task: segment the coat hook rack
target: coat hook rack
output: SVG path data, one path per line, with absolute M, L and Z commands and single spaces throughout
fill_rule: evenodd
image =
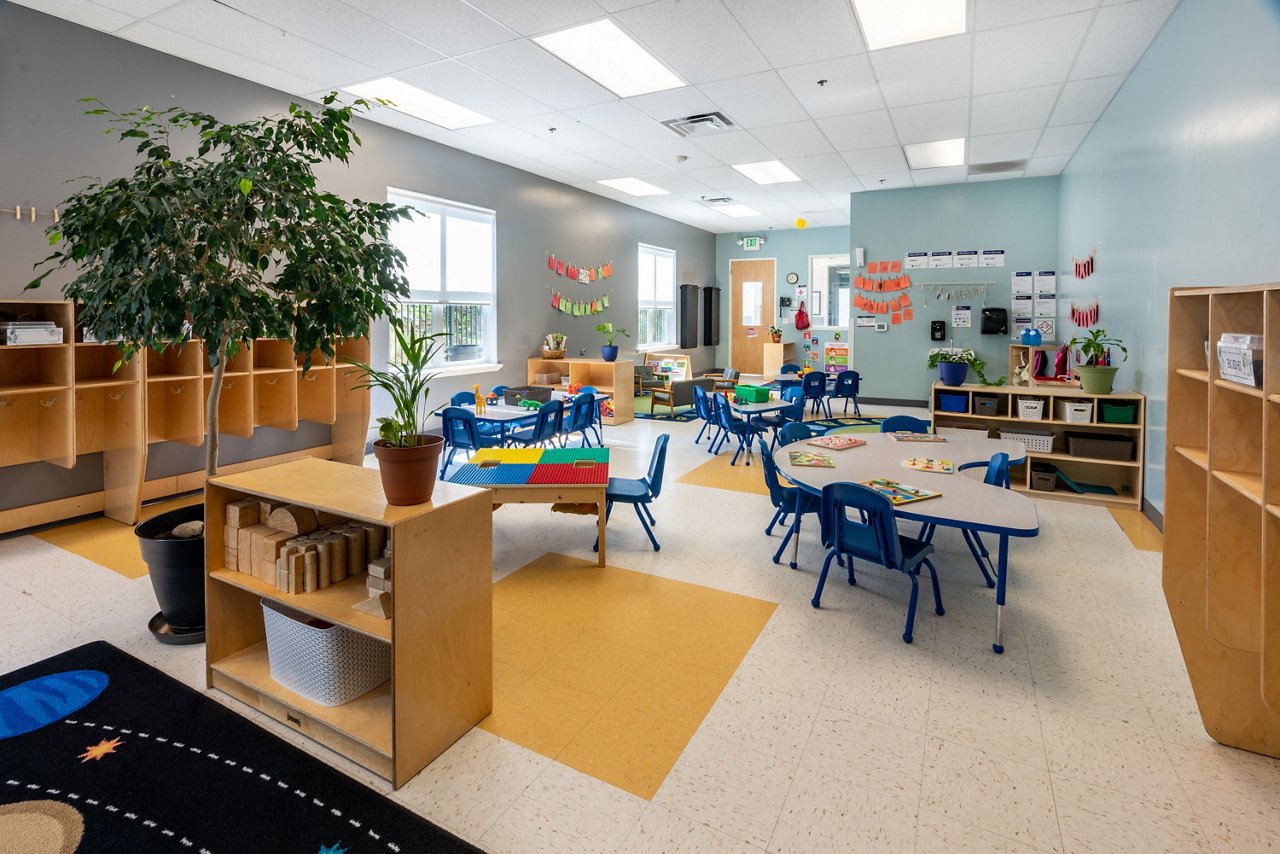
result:
M 15 207 L 10 209 L 0 209 L 0 214 L 14 214 L 16 220 L 21 221 L 26 217 L 30 223 L 35 223 L 37 216 L 45 217 L 47 216 L 52 217 L 52 221 L 57 224 L 60 220 L 60 210 L 56 207 L 47 213 L 39 213 L 34 206 L 15 205 Z

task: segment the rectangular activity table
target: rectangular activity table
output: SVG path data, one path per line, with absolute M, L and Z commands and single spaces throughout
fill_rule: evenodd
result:
M 596 505 L 599 544 L 598 564 L 604 567 L 606 559 L 606 489 L 608 482 L 609 448 L 483 448 L 449 478 L 450 482 L 488 488 L 492 493 L 494 506 L 509 503 L 579 503 Z

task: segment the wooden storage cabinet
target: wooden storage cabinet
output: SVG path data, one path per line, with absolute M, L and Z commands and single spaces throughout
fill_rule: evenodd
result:
M 387 506 L 377 471 L 312 458 L 211 479 L 206 490 L 207 683 L 315 739 L 388 780 L 398 789 L 490 712 L 492 707 L 492 497 L 488 490 L 439 481 L 432 503 L 407 507 Z M 312 593 L 287 595 L 251 576 L 223 568 L 223 523 L 227 503 L 247 497 L 279 500 L 386 527 L 393 550 L 393 617 L 384 621 L 351 608 L 367 596 L 364 575 L 358 575 Z M 325 708 L 277 684 L 270 676 L 261 603 L 265 598 L 386 642 L 393 648 L 391 681 L 344 705 Z
M 1240 288 L 1177 289 L 1171 292 L 1169 310 L 1168 416 L 1163 587 L 1206 732 L 1221 743 L 1280 758 L 1280 375 L 1280 284 Z M 1263 335 L 1263 389 L 1253 388 L 1223 379 L 1217 370 L 1216 343 L 1224 332 Z
M 964 385 L 956 388 L 934 383 L 931 406 L 934 427 L 971 427 L 987 430 L 993 437 L 1001 430 L 1034 430 L 1054 433 L 1053 452 L 1028 451 L 1026 464 L 1011 468 L 1013 488 L 1047 498 L 1085 501 L 1120 507 L 1141 507 L 1145 434 L 1145 398 L 1139 393 L 1119 393 L 1108 395 L 1086 395 L 1079 388 Z M 1070 454 L 1067 433 L 1132 438 L 1133 452 L 1129 460 L 1112 460 Z M 1071 492 L 1060 486 L 1053 492 L 1031 490 L 1031 463 L 1051 463 L 1074 481 L 1115 488 L 1117 495 Z M 1135 408 L 1134 423 L 1103 423 L 1103 403 L 1133 404 Z M 1069 421 L 1060 417 L 1056 407 L 1059 401 L 1085 403 L 1093 407 L 1088 422 Z M 1038 399 L 1042 402 L 1042 419 L 1023 418 L 1018 398 Z M 959 412 L 943 408 L 943 400 L 960 402 Z M 984 407 L 981 402 L 994 400 L 994 404 Z
M 535 357 L 527 360 L 527 385 L 548 385 L 535 382 L 538 373 L 558 373 L 564 376 L 567 370 L 570 384 L 578 383 L 595 387 L 599 392 L 612 395 L 614 411 L 612 416 L 603 419 L 605 424 L 616 425 L 632 421 L 634 417 L 634 362 L 630 360 L 618 360 L 610 363 L 600 359 L 579 358 L 547 359 Z M 552 388 L 562 389 L 563 385 L 551 385 Z

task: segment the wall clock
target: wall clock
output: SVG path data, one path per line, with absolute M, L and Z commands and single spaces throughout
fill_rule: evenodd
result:
M 797 273 L 792 272 L 792 273 L 787 274 L 786 279 L 787 283 L 795 285 L 798 281 L 799 278 Z

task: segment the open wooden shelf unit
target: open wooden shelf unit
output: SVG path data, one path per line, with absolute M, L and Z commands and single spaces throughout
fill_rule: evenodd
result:
M 1206 732 L 1221 743 L 1280 758 L 1280 283 L 1259 286 L 1173 290 L 1170 297 L 1163 586 Z M 1253 388 L 1224 379 L 1217 370 L 1216 343 L 1224 332 L 1263 335 L 1263 389 Z
M 205 440 L 205 399 L 214 371 L 201 341 L 140 353 L 116 369 L 123 356 L 117 343 L 82 342 L 74 305 L 68 301 L 0 301 L 0 310 L 24 319 L 52 321 L 65 332 L 63 345 L 0 345 L 0 467 L 44 461 L 64 468 L 74 467 L 80 454 L 103 453 L 104 507 L 107 517 L 131 524 L 137 521 L 149 444 L 172 441 L 199 447 Z M 260 425 L 295 431 L 302 420 L 332 425 L 332 457 L 357 464 L 363 460 L 370 406 L 368 390 L 351 390 L 350 369 L 340 364 L 325 364 L 323 353 L 313 352 L 311 368 L 305 373 L 289 339 L 261 339 L 229 359 L 218 413 L 222 433 L 249 438 Z M 368 339 L 336 341 L 335 353 L 367 361 L 370 355 Z M 14 514 L 24 520 L 10 525 L 0 518 L 0 533 L 33 524 L 28 514 Z M 56 515 L 39 517 L 41 523 L 65 517 Z
M 548 385 L 535 382 L 536 375 L 540 373 L 558 373 L 563 377 L 567 374 L 570 384 L 576 383 L 595 387 L 598 392 L 613 395 L 613 415 L 603 418 L 604 424 L 615 425 L 632 421 L 634 417 L 634 362 L 630 360 L 605 361 L 601 359 L 579 358 L 547 359 L 534 357 L 527 360 L 527 385 Z M 549 385 L 553 388 L 564 389 L 564 385 Z
M 970 383 L 954 388 L 936 382 L 933 387 L 931 406 L 934 427 L 985 428 L 992 437 L 998 437 L 1001 430 L 1032 430 L 1054 433 L 1053 452 L 1028 451 L 1026 463 L 1012 468 L 1013 488 L 1041 497 L 1095 503 L 1116 507 L 1139 508 L 1141 504 L 1145 437 L 1145 397 L 1132 392 L 1103 395 L 1084 394 L 1080 388 L 1048 386 L 985 386 Z M 1070 454 L 1067 432 L 1132 440 L 1133 452 L 1128 460 L 1101 459 Z M 1033 463 L 1051 464 L 1076 482 L 1111 487 L 1118 494 L 1074 493 L 1059 482 L 1054 491 L 1031 490 L 1031 467 Z M 1057 417 L 1056 404 L 1059 400 L 1092 405 L 1092 412 L 1089 422 L 1069 422 Z M 1104 423 L 1102 409 L 1103 402 L 1135 405 L 1134 423 Z M 1043 419 L 1020 418 L 1019 398 L 1032 398 L 1043 401 Z M 963 411 L 942 410 L 942 395 L 964 396 Z M 994 411 L 979 411 L 979 401 L 994 401 Z
M 387 505 L 377 471 L 325 460 L 306 459 L 210 479 L 206 488 L 206 588 L 207 684 L 296 729 L 400 787 L 492 711 L 492 495 L 488 490 L 439 481 L 431 503 L 405 507 Z M 227 503 L 249 497 L 282 501 L 386 527 L 393 550 L 393 615 L 386 621 L 351 608 L 367 596 L 363 573 L 312 593 L 288 595 L 246 574 L 224 568 L 223 530 Z M 391 645 L 392 677 L 387 683 L 341 706 L 323 707 L 285 688 L 271 678 L 262 608 L 263 600 L 274 601 L 326 621 L 376 638 Z

